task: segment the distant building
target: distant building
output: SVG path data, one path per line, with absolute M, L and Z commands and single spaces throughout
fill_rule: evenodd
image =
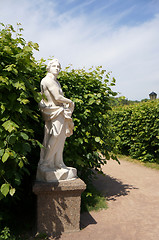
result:
M 153 100 L 157 98 L 157 94 L 155 92 L 151 92 L 149 95 L 150 99 Z

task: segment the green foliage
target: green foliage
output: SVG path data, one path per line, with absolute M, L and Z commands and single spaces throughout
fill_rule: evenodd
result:
M 127 105 L 139 103 L 139 101 L 135 100 L 136 101 L 126 99 L 124 96 L 119 96 L 121 97 L 116 97 L 112 99 L 112 106 L 122 106 L 120 105 L 124 106 L 122 105 Z
M 115 79 L 113 78 L 110 82 L 110 73 L 106 73 L 100 66 L 95 69 L 89 69 L 88 73 L 84 70 L 71 70 L 68 68 L 60 73 L 59 78 L 63 90 L 66 96 L 70 98 L 75 104 L 75 109 L 73 115 L 73 120 L 75 125 L 74 130 L 74 134 L 69 138 L 67 138 L 64 154 L 64 160 L 68 166 L 73 166 L 78 169 L 78 175 L 83 179 L 88 182 L 92 173 L 93 175 L 92 169 L 100 171 L 102 165 L 106 163 L 106 160 L 110 160 L 110 157 L 116 159 L 114 155 L 112 154 L 114 141 L 109 125 L 109 117 L 111 98 L 117 94 L 111 90 L 110 86 L 114 85 Z M 103 158 L 104 155 L 107 158 Z
M 17 239 L 13 236 L 11 236 L 10 229 L 7 227 L 5 227 L 0 233 L 0 240 L 15 240 Z
M 8 227 L 6 227 L 1 231 L 0 236 L 0 240 L 3 239 L 9 239 L 10 237 L 10 231 Z
M 157 162 L 159 158 L 159 117 L 158 119 L 159 113 L 159 99 L 154 101 L 141 102 L 135 105 L 126 106 L 113 108 L 112 115 L 111 120 L 112 118 L 112 127 L 114 132 L 116 133 L 117 147 L 120 153 L 129 155 L 133 158 L 138 159 L 142 161 Z
M 88 184 L 90 185 L 87 185 L 87 189 L 82 193 L 81 200 L 81 211 L 83 212 L 96 211 L 102 209 L 106 209 L 108 208 L 106 198 L 97 190 L 96 189 L 92 184 Z
M 22 238 L 18 236 L 14 236 L 13 233 L 12 235 L 10 229 L 7 227 L 3 227 L 5 228 L 1 230 L 0 233 L 0 240 L 20 240 L 24 239 L 23 240 L 27 238 Z
M 22 29 L 19 23 L 17 33 L 11 25 L 4 26 L 6 25 L 1 24 L 0 31 L 0 199 L 7 196 L 9 193 L 12 197 L 14 195 L 18 186 L 20 186 L 24 173 L 29 171 L 26 166 L 29 163 L 28 158 L 28 154 L 31 152 L 32 146 L 37 144 L 39 142 L 35 138 L 35 132 L 38 127 L 40 116 L 40 114 L 37 109 L 37 103 L 42 98 L 38 92 L 39 90 L 39 82 L 44 72 L 43 62 L 37 63 L 33 56 L 33 49 L 38 49 L 38 45 L 31 42 L 26 43 L 21 34 Z

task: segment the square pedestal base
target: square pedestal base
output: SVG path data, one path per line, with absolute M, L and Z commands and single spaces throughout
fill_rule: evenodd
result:
M 79 231 L 80 227 L 80 211 L 81 197 L 81 193 L 85 190 L 86 186 L 84 182 L 78 178 L 74 180 L 48 183 L 46 182 L 35 182 L 33 187 L 33 191 L 37 196 L 37 232 L 42 233 L 46 233 L 52 236 L 59 236 L 62 232 L 66 232 Z

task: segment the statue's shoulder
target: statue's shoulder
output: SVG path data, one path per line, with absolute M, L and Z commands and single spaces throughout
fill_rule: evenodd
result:
M 40 84 L 41 86 L 45 86 L 47 81 L 46 82 L 46 77 L 45 77 L 41 80 Z
M 41 84 L 44 85 L 45 85 L 49 84 L 49 86 L 52 81 L 52 77 L 48 74 L 41 80 Z
M 48 73 L 41 81 L 41 88 L 42 86 L 44 90 L 45 89 L 57 88 L 58 86 L 57 82 L 53 79 L 52 75 L 51 75 Z

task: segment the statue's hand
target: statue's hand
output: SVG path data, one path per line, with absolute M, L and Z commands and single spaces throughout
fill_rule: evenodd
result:
M 74 105 L 75 105 L 73 101 L 70 100 L 69 105 L 70 110 L 73 111 L 74 109 Z
M 73 101 L 72 100 L 69 104 L 69 107 L 73 107 L 74 109 L 74 105 L 75 105 Z

